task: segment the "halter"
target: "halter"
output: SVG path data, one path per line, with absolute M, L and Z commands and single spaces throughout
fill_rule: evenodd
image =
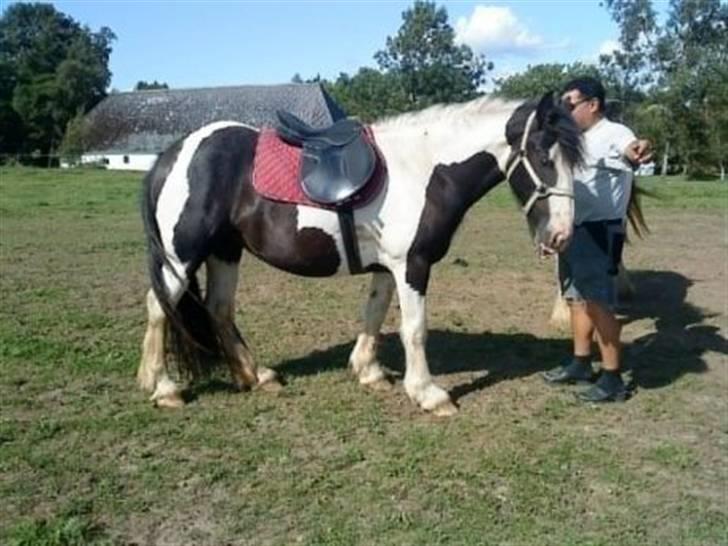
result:
M 528 117 L 519 149 L 511 155 L 508 162 L 513 162 L 507 167 L 506 178 L 510 181 L 511 176 L 517 167 L 522 163 L 529 175 L 535 187 L 534 190 L 522 208 L 525 215 L 528 216 L 537 200 L 546 198 L 552 195 L 561 195 L 573 199 L 574 196 L 572 191 L 546 185 L 533 167 L 526 152 L 526 147 L 536 114 L 536 109 Z M 515 161 L 511 160 L 515 157 Z

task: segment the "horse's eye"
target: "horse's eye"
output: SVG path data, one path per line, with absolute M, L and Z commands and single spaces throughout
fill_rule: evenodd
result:
M 541 157 L 541 162 L 542 166 L 552 168 L 554 165 L 553 161 L 547 156 L 545 156 L 545 155 Z

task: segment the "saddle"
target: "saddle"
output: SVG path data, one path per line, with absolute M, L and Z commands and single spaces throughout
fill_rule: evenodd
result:
M 377 157 L 361 123 L 353 119 L 342 119 L 327 127 L 319 129 L 311 126 L 289 112 L 278 110 L 276 113 L 279 121 L 276 130 L 281 139 L 294 146 L 302 148 L 301 170 L 299 176 L 302 190 L 306 196 L 314 202 L 326 205 L 334 205 L 341 204 L 361 190 L 372 177 L 376 166 Z

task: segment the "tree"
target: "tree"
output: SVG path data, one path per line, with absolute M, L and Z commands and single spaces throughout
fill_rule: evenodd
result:
M 406 110 L 409 105 L 405 89 L 398 74 L 393 72 L 381 72 L 372 68 L 361 68 L 353 77 L 343 72 L 333 84 L 327 82 L 323 83 L 327 89 L 349 114 L 358 117 L 364 121 L 370 122 L 382 117 L 398 114 Z
M 417 109 L 439 102 L 451 102 L 467 100 L 477 96 L 479 87 L 484 83 L 486 71 L 492 68 L 492 64 L 486 63 L 483 56 L 474 54 L 468 46 L 454 44 L 455 32 L 448 22 L 447 10 L 443 7 L 438 8 L 434 2 L 416 0 L 412 8 L 407 9 L 402 15 L 403 23 L 396 35 L 386 39 L 386 48 L 377 52 L 375 56 L 381 70 L 398 78 L 406 94 L 409 109 Z
M 524 99 L 538 97 L 549 91 L 559 92 L 568 81 L 578 77 L 590 76 L 600 78 L 598 67 L 577 62 L 572 64 L 564 64 L 558 63 L 531 65 L 523 72 L 496 80 L 496 87 L 493 93 L 497 96 L 512 99 Z
M 663 28 L 658 26 L 650 0 L 605 0 L 605 4 L 620 30 L 620 50 L 602 58 L 602 74 L 612 81 L 613 94 L 620 99 L 624 121 L 638 132 L 655 139 L 658 151 L 663 153 L 663 165 L 667 165 L 669 153 L 678 156 L 687 175 L 696 176 L 717 168 L 724 176 L 727 153 L 728 130 L 728 5 L 718 0 L 671 0 L 667 22 Z
M 84 116 L 80 114 L 73 118 L 68 122 L 64 136 L 58 150 L 61 158 L 70 164 L 77 164 L 86 149 L 86 142 L 88 134 L 88 128 L 86 120 Z
M 12 66 L 0 53 L 0 128 L 0 154 L 4 155 L 17 153 L 20 150 L 25 137 L 25 133 L 21 117 L 12 105 L 13 93 L 16 83 L 16 76 Z M 2 158 L 0 155 L 0 162 Z
M 653 80 L 653 72 L 649 68 L 654 60 L 654 52 L 658 31 L 656 16 L 650 0 L 606 0 L 605 4 L 613 20 L 618 24 L 620 30 L 619 48 L 610 54 L 602 55 L 600 61 L 604 78 L 612 82 L 612 96 L 620 102 L 620 121 L 632 124 L 635 105 L 643 99 L 643 91 Z
M 728 6 L 717 0 L 671 0 L 669 16 L 664 33 L 658 42 L 656 55 L 661 69 L 660 87 L 665 89 L 663 101 L 668 112 L 675 146 L 683 161 L 685 171 L 691 175 L 703 175 L 711 166 L 720 170 L 723 177 L 728 153 L 728 50 Z
M 169 89 L 169 86 L 165 83 L 160 83 L 155 80 L 152 82 L 142 81 L 138 81 L 134 88 L 134 91 L 150 90 L 165 89 Z
M 80 113 L 86 112 L 104 97 L 111 77 L 108 65 L 112 42 L 115 38 L 113 32 L 105 27 L 94 33 L 48 4 L 28 4 L 18 3 L 9 6 L 0 20 L 0 72 L 4 76 L 0 91 L 0 117 L 16 121 L 11 134 L 0 141 L 0 153 L 31 153 L 49 154 L 58 146 L 65 132 L 67 123 Z
M 463 101 L 477 97 L 479 86 L 485 81 L 485 72 L 493 67 L 480 55 L 475 55 L 469 47 L 455 45 L 453 28 L 448 24 L 448 17 L 445 8 L 437 8 L 433 2 L 416 0 L 413 6 L 402 14 L 403 23 L 396 36 L 386 39 L 386 48 L 374 54 L 380 69 L 361 67 L 354 76 L 342 72 L 334 83 L 319 78 L 305 80 L 297 73 L 292 78 L 293 83 L 320 82 L 345 109 L 350 114 L 369 121 L 438 103 Z

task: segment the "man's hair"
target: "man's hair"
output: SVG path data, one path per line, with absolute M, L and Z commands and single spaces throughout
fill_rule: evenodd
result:
M 586 99 L 598 99 L 599 110 L 601 112 L 605 112 L 605 97 L 606 93 L 602 84 L 598 79 L 591 77 L 580 77 L 572 80 L 565 85 L 562 91 L 562 94 L 574 90 L 578 90 Z

